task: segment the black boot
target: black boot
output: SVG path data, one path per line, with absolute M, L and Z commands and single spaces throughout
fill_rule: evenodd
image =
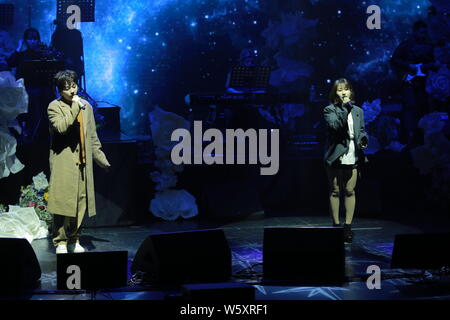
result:
M 348 243 L 352 243 L 353 237 L 353 233 L 351 229 L 351 224 L 344 224 L 344 242 Z
M 334 223 L 334 222 L 333 220 L 332 227 L 342 227 L 341 223 L 337 223 L 339 224 Z

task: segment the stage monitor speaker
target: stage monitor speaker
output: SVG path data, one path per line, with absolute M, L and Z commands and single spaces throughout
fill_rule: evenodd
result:
M 397 234 L 395 237 L 391 263 L 391 268 L 433 269 L 438 269 L 445 266 L 450 267 L 450 233 L 435 233 L 431 234 Z
M 263 281 L 268 282 L 293 282 L 301 284 L 322 285 L 334 284 L 339 285 L 345 281 L 345 252 L 343 232 L 343 228 L 321 227 L 267 227 L 264 229 L 263 252 Z
M 57 254 L 57 286 L 58 290 L 94 290 L 125 287 L 127 284 L 128 251 L 112 251 L 108 252 L 93 252 L 79 253 Z
M 26 239 L 5 238 L 0 238 L 0 295 L 18 292 L 29 289 L 35 289 L 41 276 L 41 269 L 34 251 L 30 244 Z
M 145 273 L 144 281 L 156 284 L 166 285 L 186 283 L 213 282 L 219 282 L 228 281 L 231 276 L 231 252 L 223 230 L 219 229 L 213 229 L 211 230 L 201 230 L 158 234 L 150 235 L 141 245 L 137 252 L 131 267 L 132 275 L 139 271 Z

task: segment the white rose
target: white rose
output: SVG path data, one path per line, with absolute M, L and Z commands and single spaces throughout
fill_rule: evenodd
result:
M 49 185 L 49 184 L 45 175 L 43 172 L 40 172 L 39 174 L 33 177 L 33 181 L 34 187 L 37 191 L 42 190 L 46 189 Z

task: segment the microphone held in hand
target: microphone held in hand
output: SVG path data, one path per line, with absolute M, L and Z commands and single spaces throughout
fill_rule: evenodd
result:
M 364 135 L 361 139 L 360 145 L 362 149 L 363 148 L 364 149 L 368 147 L 368 138 L 365 136 Z
M 85 110 L 86 108 L 86 104 L 84 104 L 80 99 L 78 102 L 81 110 Z
M 343 104 L 345 108 L 346 107 L 347 109 L 351 109 L 353 107 L 352 102 L 353 101 L 349 101 Z
M 351 110 L 353 107 L 352 101 L 347 101 L 349 102 L 342 103 L 342 107 L 346 110 L 348 111 L 346 112 L 351 112 Z
M 78 103 L 81 110 L 85 110 L 86 108 L 86 104 L 80 99 L 82 98 L 76 95 L 73 98 L 74 101 Z

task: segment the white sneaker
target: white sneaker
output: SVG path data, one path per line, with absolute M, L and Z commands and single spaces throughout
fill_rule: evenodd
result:
M 69 244 L 69 251 L 73 253 L 83 253 L 87 251 L 77 242 L 74 244 Z
M 56 247 L 56 254 L 64 254 L 68 253 L 67 246 L 68 245 L 62 244 L 61 244 Z

